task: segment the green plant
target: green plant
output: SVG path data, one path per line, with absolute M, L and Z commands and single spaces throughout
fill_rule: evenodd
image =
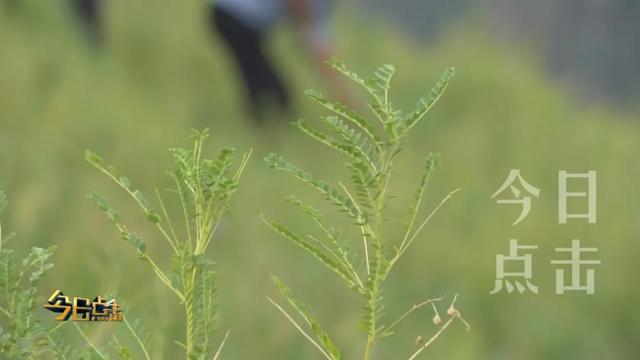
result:
M 106 165 L 100 157 L 90 151 L 86 151 L 85 159 L 121 187 L 137 204 L 144 212 L 146 217 L 157 229 L 162 237 L 172 249 L 171 270 L 169 275 L 146 253 L 146 245 L 136 233 L 130 231 L 123 223 L 120 215 L 100 194 L 93 192 L 89 195 L 98 207 L 103 210 L 116 226 L 122 239 L 132 244 L 136 249 L 139 258 L 148 264 L 159 279 L 177 298 L 184 306 L 186 329 L 185 343 L 179 343 L 184 348 L 187 359 L 209 359 L 218 357 L 226 337 L 221 341 L 216 350 L 211 335 L 215 325 L 217 316 L 216 295 L 216 275 L 215 264 L 204 256 L 207 249 L 223 216 L 227 212 L 230 198 L 237 188 L 241 176 L 252 153 L 245 154 L 236 170 L 232 171 L 234 149 L 223 149 L 214 160 L 205 159 L 203 153 L 203 145 L 208 135 L 208 130 L 202 132 L 194 131 L 193 138 L 195 143 L 192 149 L 176 148 L 170 149 L 174 162 L 169 172 L 175 183 L 175 189 L 171 190 L 179 199 L 184 232 L 179 236 L 177 230 L 173 225 L 160 192 L 156 188 L 155 193 L 164 219 L 152 208 L 150 203 L 139 190 L 133 188 L 128 178 L 118 175 L 114 167 Z
M 4 358 L 15 359 L 33 359 L 52 358 L 65 360 L 70 359 L 107 359 L 108 350 L 112 350 L 123 360 L 133 359 L 131 350 L 126 346 L 120 343 L 115 333 L 108 349 L 102 349 L 93 344 L 82 328 L 74 323 L 80 335 L 90 347 L 84 350 L 72 350 L 58 330 L 67 322 L 61 322 L 50 328 L 36 317 L 36 309 L 41 309 L 45 299 L 38 295 L 37 287 L 40 279 L 49 272 L 53 267 L 51 260 L 56 247 L 43 248 L 33 247 L 28 255 L 18 262 L 14 251 L 3 246 L 13 237 L 15 233 L 3 234 L 0 221 L 0 291 L 2 299 L 0 303 L 0 311 L 4 316 L 0 330 L 0 353 Z M 144 330 L 138 321 L 129 322 L 125 317 L 124 321 L 127 333 L 140 345 L 147 359 L 149 358 L 144 345 L 148 343 L 148 337 L 143 334 Z M 7 205 L 5 194 L 0 188 L 0 214 Z
M 72 322 L 74 326 L 87 346 L 83 351 L 74 353 L 70 358 L 94 359 L 105 360 L 110 359 L 110 354 L 115 354 L 119 359 L 128 360 L 143 358 L 147 360 L 151 359 L 148 348 L 151 347 L 152 341 L 150 334 L 138 319 L 129 322 L 128 317 L 123 316 L 122 320 L 124 329 L 120 329 L 112 334 L 112 340 L 105 346 L 101 347 L 94 343 L 87 334 L 89 326 L 80 327 L 76 322 Z M 116 332 L 125 332 L 132 342 L 134 342 L 140 349 L 142 357 L 138 357 L 134 356 L 135 352 L 128 346 L 121 341 Z M 124 312 L 128 311 L 128 306 L 120 300 L 118 301 Z M 109 295 L 105 297 L 112 300 L 120 297 L 113 295 Z M 63 322 L 58 326 L 63 326 Z
M 40 358 L 46 354 L 53 354 L 57 358 L 66 359 L 69 352 L 69 347 L 63 343 L 60 337 L 56 332 L 57 327 L 49 329 L 40 321 L 36 319 L 36 309 L 41 309 L 43 299 L 39 296 L 37 287 L 41 278 L 50 271 L 53 265 L 50 261 L 56 246 L 45 248 L 33 247 L 27 256 L 19 260 L 14 250 L 6 248 L 6 243 L 16 234 L 12 233 L 4 234 L 0 221 L 0 311 L 3 315 L 3 319 L 0 323 L 0 352 L 3 358 L 20 359 L 35 359 Z M 0 188 L 0 214 L 4 210 L 7 204 L 5 193 Z
M 303 237 L 281 223 L 262 219 L 270 228 L 308 252 L 340 277 L 347 286 L 357 292 L 364 301 L 361 325 L 367 336 L 364 359 L 371 359 L 374 346 L 379 339 L 393 334 L 396 326 L 412 312 L 430 303 L 436 313 L 434 323 L 441 326 L 433 337 L 420 345 L 410 359 L 417 357 L 455 318 L 464 321 L 454 306 L 455 298 L 447 312 L 449 317 L 445 323 L 440 318 L 434 303 L 442 299 L 431 299 L 415 305 L 394 322 L 383 323 L 383 312 L 385 301 L 383 294 L 384 283 L 393 268 L 406 252 L 435 213 L 457 190 L 449 193 L 421 223 L 417 219 L 425 190 L 432 172 L 438 165 L 439 155 L 431 153 L 427 156 L 414 198 L 410 204 L 403 234 L 386 237 L 382 229 L 385 221 L 385 210 L 390 198 L 389 190 L 396 158 L 402 149 L 403 141 L 415 126 L 435 104 L 447 87 L 454 73 L 454 68 L 447 69 L 429 95 L 419 101 L 416 109 L 406 115 L 393 107 L 389 98 L 390 82 L 395 70 L 392 65 L 384 65 L 377 70 L 371 80 L 365 80 L 333 58 L 329 65 L 365 89 L 372 100 L 368 106 L 377 120 L 377 125 L 343 104 L 330 101 L 317 91 L 309 90 L 305 94 L 333 114 L 321 118 L 328 132 L 317 130 L 302 119 L 294 123 L 300 130 L 319 142 L 345 155 L 349 159 L 346 163 L 352 185 L 351 190 L 341 182 L 336 186 L 320 180 L 277 154 L 269 154 L 265 159 L 268 166 L 288 173 L 309 185 L 323 196 L 354 224 L 361 239 L 363 265 L 359 266 L 350 246 L 343 238 L 344 232 L 326 224 L 320 211 L 294 196 L 288 197 L 288 201 L 298 207 L 318 227 L 321 237 L 309 233 Z M 293 297 L 289 288 L 274 275 L 273 280 L 281 294 L 307 325 L 311 328 L 312 336 L 280 305 L 269 299 L 320 352 L 327 359 L 340 359 L 341 353 L 339 349 L 301 302 Z M 401 239 L 393 245 L 387 238 Z

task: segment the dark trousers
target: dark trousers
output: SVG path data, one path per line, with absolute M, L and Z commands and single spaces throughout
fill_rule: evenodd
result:
M 247 94 L 247 108 L 257 122 L 263 119 L 266 101 L 275 101 L 281 111 L 286 112 L 290 109 L 290 101 L 288 93 L 283 82 L 273 66 L 263 48 L 264 34 L 246 25 L 232 14 L 218 7 L 213 6 L 211 19 L 215 28 L 229 48 L 243 80 Z
M 101 19 L 101 0 L 73 0 L 72 2 L 74 10 L 80 21 L 84 32 L 85 32 L 89 41 L 95 45 L 99 45 L 102 40 Z

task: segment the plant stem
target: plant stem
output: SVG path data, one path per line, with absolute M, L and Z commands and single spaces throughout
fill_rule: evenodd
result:
M 367 236 L 367 232 L 362 215 L 362 212 L 358 204 L 355 199 L 350 193 L 344 184 L 341 182 L 338 184 L 353 203 L 356 208 L 358 212 L 358 220 L 362 225 L 358 226 L 360 227 L 362 236 L 364 253 L 367 275 L 371 274 L 370 273 L 370 267 L 368 247 Z
M 186 274 L 183 277 L 185 298 L 184 299 L 184 304 L 186 320 L 186 358 L 191 360 L 193 353 L 193 336 L 195 327 L 194 320 L 194 302 L 193 295 L 194 285 L 194 281 L 196 274 L 196 269 L 194 268 L 191 274 Z
M 374 342 L 374 339 L 370 336 L 368 336 L 367 343 L 364 356 L 364 360 L 369 360 L 370 358 L 370 353 L 371 353 Z
M 123 317 L 123 321 L 124 321 L 128 329 L 132 335 L 138 343 L 145 356 L 146 360 L 150 360 L 150 357 L 143 342 L 138 335 L 134 330 L 130 323 L 128 321 L 126 317 Z
M 98 169 L 111 179 L 129 195 L 139 206 L 145 213 L 148 213 L 150 209 L 144 204 L 143 204 L 134 191 L 129 188 L 122 185 L 119 179 L 118 179 L 109 171 L 102 167 L 97 167 Z M 177 251 L 176 245 L 174 243 L 160 223 L 161 222 L 156 222 L 155 225 L 160 232 L 170 245 L 174 251 Z
M 177 289 L 171 284 L 171 280 L 167 276 L 151 258 L 145 253 L 142 258 L 147 261 L 151 265 L 152 269 L 159 279 L 170 289 L 174 292 L 181 302 L 185 302 L 185 296 Z
M 413 360 L 425 349 L 433 343 L 444 331 L 450 324 L 454 321 L 455 317 L 450 317 L 444 325 L 422 346 L 407 360 Z
M 415 304 L 407 311 L 394 322 L 386 328 L 383 335 L 384 337 L 384 334 L 390 334 L 391 329 L 395 327 L 397 325 L 405 318 L 414 311 L 415 311 L 428 304 L 430 304 L 434 302 L 442 300 L 442 296 L 441 298 L 429 299 L 424 301 L 418 304 Z
M 301 334 L 317 348 L 327 359 L 332 360 L 332 357 L 315 341 L 303 330 L 300 326 L 281 306 L 271 299 L 272 298 L 267 297 L 268 301 L 272 303 L 288 320 L 292 323 Z
M 395 256 L 391 260 L 385 274 L 383 278 L 386 278 L 397 261 L 401 257 L 414 241 L 424 227 L 430 220 L 447 201 L 456 193 L 461 189 L 459 188 L 454 190 L 445 196 L 420 225 L 411 237 L 405 237 L 402 242 Z
M 106 358 L 104 355 L 87 336 L 81 328 L 74 322 L 74 325 L 84 339 L 101 359 L 106 360 Z
M 229 335 L 230 331 L 228 330 L 225 334 L 225 335 L 220 345 L 213 358 L 213 360 L 218 360 L 218 359 L 225 344 Z

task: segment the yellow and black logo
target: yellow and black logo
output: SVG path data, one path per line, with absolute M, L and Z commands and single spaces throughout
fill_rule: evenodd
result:
M 107 300 L 98 295 L 91 301 L 87 298 L 74 297 L 72 302 L 68 296 L 65 296 L 61 290 L 55 290 L 44 305 L 44 308 L 59 314 L 55 319 L 59 321 L 66 321 L 70 318 L 75 321 L 121 321 L 123 317 L 121 306 L 117 304 L 115 299 Z

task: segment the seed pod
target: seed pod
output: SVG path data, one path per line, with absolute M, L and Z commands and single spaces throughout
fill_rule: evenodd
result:
M 439 325 L 442 323 L 442 319 L 441 318 L 437 313 L 433 318 L 432 320 L 435 325 Z
M 418 336 L 415 341 L 415 344 L 418 346 L 420 346 L 424 344 L 424 340 L 422 336 Z

